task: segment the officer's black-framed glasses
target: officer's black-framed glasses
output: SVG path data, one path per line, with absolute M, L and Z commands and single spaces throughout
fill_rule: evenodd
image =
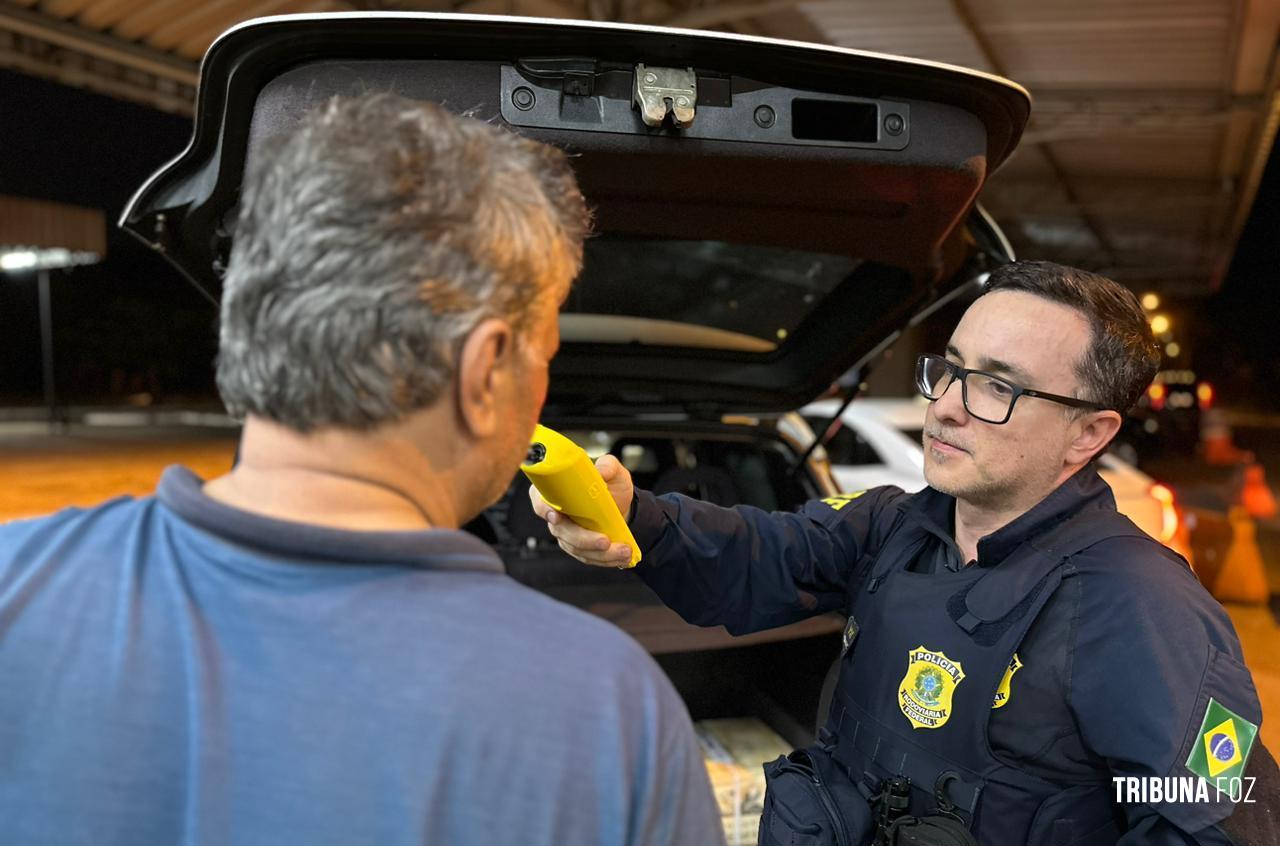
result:
M 955 380 L 960 382 L 964 407 L 969 414 L 979 420 L 997 425 L 1007 423 L 1018 399 L 1023 396 L 1035 397 L 1073 407 L 1100 411 L 1106 410 L 1104 406 L 1088 401 L 1026 388 L 990 373 L 962 367 L 940 356 L 924 354 L 918 358 L 916 373 L 917 390 L 931 402 L 940 399 Z

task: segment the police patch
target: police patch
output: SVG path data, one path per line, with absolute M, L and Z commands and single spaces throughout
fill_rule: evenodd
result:
M 840 510 L 854 500 L 862 496 L 867 491 L 860 491 L 851 493 L 841 494 L 823 499 L 822 502 L 826 504 L 836 511 Z
M 943 653 L 930 651 L 922 645 L 908 652 L 908 668 L 900 684 L 898 692 L 898 704 L 901 711 L 915 728 L 940 728 L 950 719 L 955 688 L 965 677 L 961 664 L 952 661 Z
M 1191 772 L 1211 782 L 1239 777 L 1243 775 L 1257 733 L 1258 727 L 1223 706 L 1211 697 L 1199 730 L 1199 741 L 1194 745 L 1185 765 Z
M 1016 652 L 1012 658 L 1008 668 L 1005 673 L 995 695 L 992 707 L 994 709 L 1000 708 L 1007 704 L 1011 695 L 1011 684 L 1013 676 L 1023 665 Z

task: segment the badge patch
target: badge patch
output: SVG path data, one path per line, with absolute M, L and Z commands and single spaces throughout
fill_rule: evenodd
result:
M 866 491 L 860 491 L 851 493 L 841 494 L 823 499 L 822 502 L 830 506 L 833 510 L 838 511 L 850 503 L 863 495 Z
M 1185 764 L 1191 772 L 1210 781 L 1242 777 L 1257 734 L 1257 726 L 1224 707 L 1211 697 L 1199 730 L 1200 737 Z
M 1008 668 L 1002 679 L 994 698 L 992 708 L 997 709 L 1002 707 L 1008 703 L 1011 693 L 1011 684 L 1013 676 L 1023 665 L 1016 653 L 1013 656 Z
M 860 628 L 854 616 L 848 617 L 842 636 L 842 646 L 841 657 L 845 656 L 855 641 L 859 632 Z
M 898 704 L 901 711 L 912 724 L 913 728 L 938 728 L 946 724 L 951 715 L 953 693 L 956 687 L 965 677 L 961 665 L 948 659 L 943 653 L 930 651 L 922 645 L 908 652 L 908 668 L 898 689 Z

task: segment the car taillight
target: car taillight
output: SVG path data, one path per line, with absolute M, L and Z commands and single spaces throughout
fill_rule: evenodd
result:
M 1212 385 L 1206 382 L 1203 382 L 1198 385 L 1196 392 L 1198 403 L 1201 410 L 1208 410 L 1212 407 L 1214 399 L 1214 391 Z
M 1162 543 L 1168 544 L 1175 539 L 1179 526 L 1179 518 L 1173 492 L 1165 486 L 1160 484 L 1153 484 L 1149 491 L 1150 495 L 1161 503 L 1161 529 L 1159 539 Z
M 1148 395 L 1150 402 L 1151 408 L 1156 411 L 1160 411 L 1164 409 L 1166 394 L 1166 387 L 1162 384 L 1157 383 L 1151 385 L 1148 389 Z

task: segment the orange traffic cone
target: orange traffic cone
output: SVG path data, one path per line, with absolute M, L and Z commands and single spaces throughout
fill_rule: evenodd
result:
M 1223 466 L 1239 463 L 1242 458 L 1242 452 L 1233 443 L 1229 435 L 1214 435 L 1202 439 L 1202 455 L 1207 464 Z
M 1261 464 L 1254 463 L 1243 468 L 1243 475 L 1239 498 L 1239 504 L 1256 520 L 1274 518 L 1277 514 L 1277 504 L 1275 498 L 1266 482 L 1264 469 Z
M 1261 554 L 1256 537 L 1256 526 L 1244 507 L 1237 506 L 1230 509 L 1228 517 L 1232 528 L 1232 540 L 1213 585 L 1212 593 L 1218 600 L 1252 604 L 1266 604 L 1271 596 Z
M 1211 465 L 1226 466 L 1252 460 L 1251 454 L 1234 446 L 1232 429 L 1225 415 L 1218 409 L 1211 409 L 1202 416 L 1200 427 L 1201 453 L 1204 460 Z

